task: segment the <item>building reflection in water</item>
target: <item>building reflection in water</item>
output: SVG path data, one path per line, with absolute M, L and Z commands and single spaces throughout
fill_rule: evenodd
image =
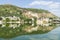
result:
M 1 34 L 0 32 L 0 37 L 5 38 L 10 38 L 15 37 L 19 35 L 23 35 L 27 34 L 25 35 L 30 34 L 41 34 L 46 33 L 54 29 L 55 27 L 56 29 L 56 25 L 55 21 L 57 21 L 52 19 L 53 18 L 43 18 L 45 17 L 41 18 L 36 19 L 38 18 L 30 18 L 26 19 L 28 18 L 24 19 L 20 19 L 19 17 L 13 16 L 11 17 L 0 17 L 0 28 Z M 58 24 L 59 24 L 59 23 L 58 22 Z

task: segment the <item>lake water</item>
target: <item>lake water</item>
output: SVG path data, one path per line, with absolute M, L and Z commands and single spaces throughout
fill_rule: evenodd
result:
M 19 36 L 8 40 L 60 40 L 60 27 L 58 27 L 49 32 L 44 34 L 39 34 L 31 35 L 27 35 Z M 4 40 L 6 39 L 0 38 L 0 40 Z

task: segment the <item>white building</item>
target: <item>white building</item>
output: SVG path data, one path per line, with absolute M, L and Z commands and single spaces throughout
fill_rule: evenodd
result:
M 6 27 L 6 23 L 10 25 L 7 27 L 11 27 L 15 28 L 19 26 L 20 26 L 21 21 L 19 17 L 13 16 L 13 17 L 2 17 L 1 16 L 2 20 L 0 20 L 0 25 L 1 23 L 2 27 Z M 10 20 L 8 21 L 6 21 L 7 18 Z M 12 20 L 13 20 L 13 21 L 12 22 Z M 12 23 L 13 23 L 13 24 L 12 25 Z M 18 24 L 18 25 L 17 26 L 17 24 Z
M 1 22 L 0 20 L 0 24 L 3 24 L 2 20 Z
M 39 18 L 41 19 L 37 19 L 36 23 L 38 24 L 36 25 L 44 26 L 48 26 L 52 24 L 49 23 L 50 19 L 48 18 Z

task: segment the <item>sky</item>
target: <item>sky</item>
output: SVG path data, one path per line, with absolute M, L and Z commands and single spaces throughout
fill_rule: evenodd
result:
M 5 4 L 9 4 L 14 5 L 25 8 L 34 8 L 47 10 L 51 12 L 57 16 L 60 17 L 60 0 L 0 0 L 0 5 Z

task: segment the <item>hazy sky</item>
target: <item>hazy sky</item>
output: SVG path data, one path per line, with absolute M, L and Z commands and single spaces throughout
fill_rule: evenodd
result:
M 15 5 L 21 7 L 32 8 L 36 8 L 41 9 L 39 8 L 51 11 L 52 13 L 60 17 L 60 0 L 0 0 L 0 4 L 10 4 Z

